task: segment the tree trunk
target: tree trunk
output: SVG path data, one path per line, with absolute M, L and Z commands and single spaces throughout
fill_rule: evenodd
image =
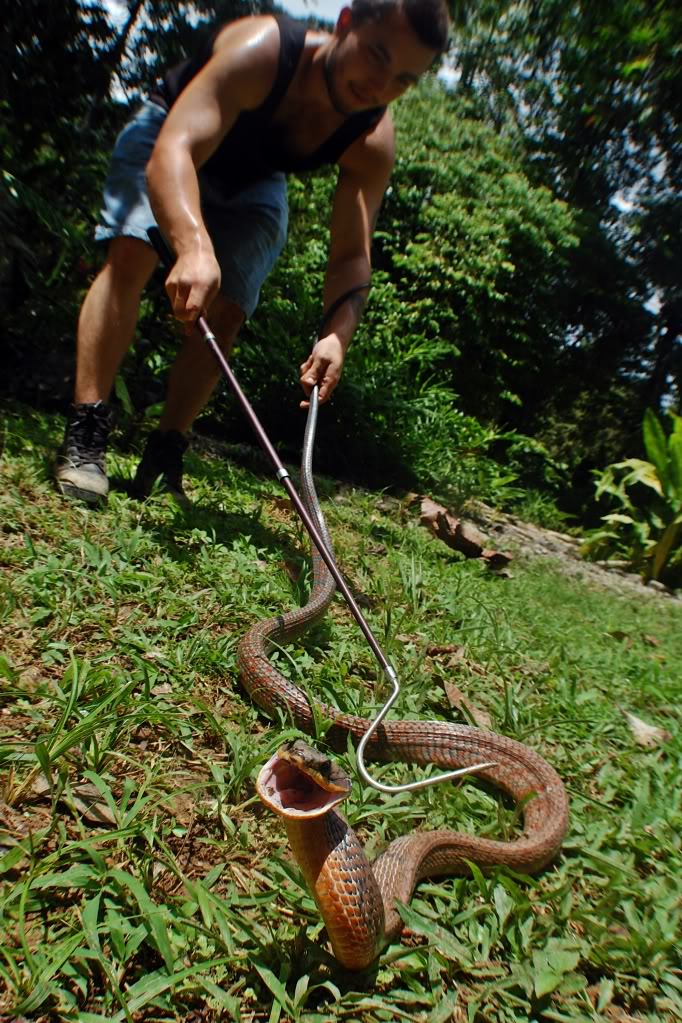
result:
M 141 12 L 146 0 L 135 0 L 127 20 L 115 42 L 103 59 L 106 71 L 100 87 L 93 97 L 92 102 L 85 119 L 83 127 L 87 128 L 91 126 L 93 118 L 105 98 L 109 95 L 113 80 L 118 71 L 126 51 L 129 38 Z

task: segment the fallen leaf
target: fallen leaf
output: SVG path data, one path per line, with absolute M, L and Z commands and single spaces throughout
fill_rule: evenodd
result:
M 454 654 L 460 657 L 464 657 L 464 647 L 460 644 L 445 644 L 441 645 L 431 645 L 426 648 L 426 652 L 427 656 L 435 657 L 447 654 Z
M 116 820 L 107 803 L 102 800 L 101 794 L 95 785 L 87 782 L 72 784 L 71 789 L 74 805 L 85 819 L 93 823 L 116 825 Z M 50 795 L 50 784 L 42 773 L 35 780 L 31 788 L 32 795 L 39 799 Z
M 403 643 L 409 643 L 416 644 L 420 642 L 423 638 L 420 634 L 408 634 L 403 633 L 399 634 L 396 634 L 395 639 Z
M 455 684 L 448 682 L 444 682 L 444 689 L 449 702 L 451 706 L 461 711 L 472 719 L 479 728 L 490 730 L 492 722 L 490 715 L 485 711 L 473 704 L 459 688 Z
M 645 747 L 656 747 L 661 745 L 672 738 L 672 734 L 666 730 L 649 724 L 633 714 L 623 710 L 622 712 L 630 728 L 636 743 Z
M 623 643 L 626 649 L 630 649 L 633 644 L 632 637 L 627 633 L 621 630 L 609 630 L 606 635 L 618 641 Z
M 155 696 L 167 695 L 173 692 L 173 688 L 171 684 L 167 683 L 163 683 L 155 686 L 151 689 L 151 694 Z

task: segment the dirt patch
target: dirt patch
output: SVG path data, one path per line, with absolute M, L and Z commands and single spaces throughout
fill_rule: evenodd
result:
M 573 536 L 536 526 L 483 505 L 477 505 L 471 515 L 477 525 L 484 530 L 492 545 L 508 549 L 520 560 L 550 559 L 566 575 L 599 587 L 627 595 L 643 596 L 648 599 L 664 599 L 682 603 L 682 596 L 673 593 L 660 583 L 653 581 L 647 584 L 637 575 L 616 562 L 591 562 L 584 559 L 580 552 L 582 540 Z

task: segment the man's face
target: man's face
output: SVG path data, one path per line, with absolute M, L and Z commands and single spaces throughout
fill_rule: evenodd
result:
M 368 20 L 355 27 L 352 23 L 349 10 L 345 7 L 340 16 L 334 34 L 335 44 L 327 59 L 327 81 L 334 106 L 342 113 L 347 114 L 374 107 L 386 105 L 404 93 L 432 64 L 438 53 L 423 44 L 413 31 L 402 9 L 393 10 L 379 20 Z

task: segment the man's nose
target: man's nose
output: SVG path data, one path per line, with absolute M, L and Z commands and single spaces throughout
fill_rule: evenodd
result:
M 369 88 L 375 98 L 381 99 L 384 93 L 388 91 L 390 80 L 390 70 L 387 69 L 383 70 L 376 69 L 371 74 L 369 82 Z

